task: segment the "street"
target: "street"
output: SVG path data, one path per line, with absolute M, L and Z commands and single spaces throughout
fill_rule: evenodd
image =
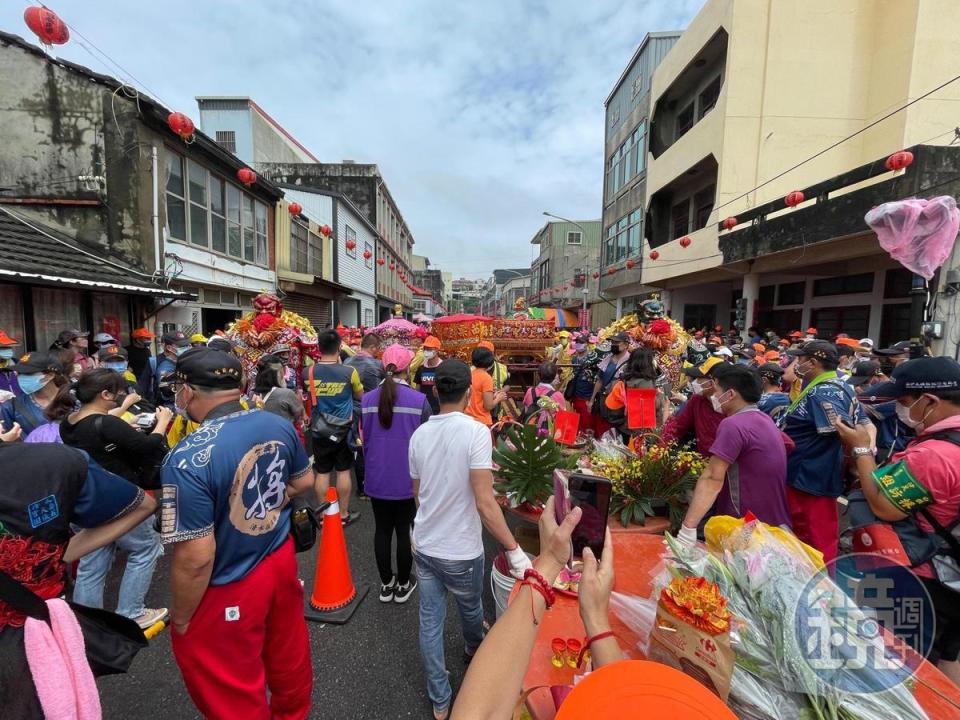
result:
M 369 583 L 370 591 L 346 626 L 308 624 L 314 668 L 313 700 L 310 717 L 328 720 L 347 720 L 430 717 L 431 712 L 418 646 L 418 591 L 403 605 L 380 603 L 378 599 L 379 582 L 373 550 L 374 517 L 368 502 L 354 500 L 354 508 L 362 512 L 359 520 L 345 530 L 355 585 Z M 137 656 L 129 674 L 99 679 L 104 718 L 148 720 L 175 718 L 182 720 L 200 717 L 188 696 L 172 654 L 168 628 Z M 455 693 L 466 670 L 462 660 L 463 647 L 456 605 L 449 600 L 445 642 L 447 664 Z M 147 600 L 150 606 L 168 606 L 170 598 L 169 555 L 160 559 Z M 299 555 L 299 567 L 309 596 L 316 559 L 316 550 Z M 486 536 L 487 550 L 484 604 L 487 621 L 494 621 L 494 604 L 489 589 L 489 569 L 494 554 Z M 108 588 L 107 607 L 113 609 L 123 561 L 115 563 Z

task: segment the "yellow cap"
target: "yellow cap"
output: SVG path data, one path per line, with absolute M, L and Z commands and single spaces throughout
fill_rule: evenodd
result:
M 196 333 L 190 336 L 190 343 L 207 343 L 209 339 L 200 333 Z

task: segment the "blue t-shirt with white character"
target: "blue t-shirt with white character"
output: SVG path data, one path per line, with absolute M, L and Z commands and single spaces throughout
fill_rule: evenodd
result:
M 805 394 L 794 407 L 780 416 L 780 427 L 797 445 L 787 459 L 787 483 L 796 489 L 815 496 L 838 497 L 843 491 L 842 465 L 843 461 L 843 446 L 834 425 L 833 418 L 838 417 L 849 425 L 865 424 L 869 422 L 856 396 L 854 388 L 838 379 L 822 381 Z
M 276 415 L 258 410 L 242 410 L 240 405 L 231 403 L 228 414 L 218 414 L 204 421 L 197 430 L 180 442 L 168 455 L 162 469 L 161 530 L 163 543 L 174 543 L 215 534 L 216 551 L 210 585 L 220 585 L 240 580 L 287 539 L 290 523 L 286 497 L 286 486 L 310 471 L 309 460 L 292 424 Z

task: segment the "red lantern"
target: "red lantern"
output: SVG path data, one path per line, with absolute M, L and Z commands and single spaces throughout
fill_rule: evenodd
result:
M 689 236 L 684 236 L 679 240 L 679 244 L 684 248 L 689 247 L 692 241 Z
M 596 271 L 595 270 L 592 274 L 592 276 L 594 279 L 598 279 L 600 277 L 600 273 Z
M 902 150 L 894 153 L 889 156 L 885 162 L 885 166 L 888 170 L 895 171 L 903 169 L 911 165 L 913 161 L 913 155 L 911 152 Z
M 381 266 L 382 266 L 385 264 L 385 260 L 383 258 L 379 258 L 377 261 L 377 264 Z
M 191 119 L 186 115 L 180 112 L 173 112 L 168 117 L 168 125 L 173 132 L 179 136 L 182 140 L 187 141 L 194 133 L 195 128 Z
M 652 250 L 649 255 L 650 259 L 654 261 L 658 259 L 660 255 L 658 251 L 656 250 Z
M 302 206 L 295 202 L 289 203 L 288 210 L 291 216 L 299 216 L 302 211 Z
M 617 272 L 617 268 L 615 267 L 610 267 L 607 272 L 608 272 L 609 275 L 613 275 Z
M 320 229 L 321 234 L 327 237 L 331 235 L 332 230 L 331 230 L 330 226 L 326 225 L 322 225 Z
M 722 227 L 726 230 L 730 230 L 738 224 L 738 221 L 736 217 L 731 216 L 724 219 L 722 223 Z
M 389 267 L 389 268 L 391 271 L 396 269 L 395 268 L 396 266 L 394 262 L 390 262 Z
M 372 256 L 372 252 L 369 250 L 365 250 L 363 253 L 363 258 L 369 260 Z
M 352 240 L 347 240 L 345 244 L 347 250 L 353 251 L 356 247 L 356 242 Z
M 37 35 L 41 43 L 45 45 L 61 45 L 67 43 L 70 37 L 69 29 L 56 13 L 44 7 L 28 7 L 24 12 L 24 21 L 33 33 Z
M 256 173 L 252 170 L 246 167 L 238 170 L 237 175 L 238 180 L 243 184 L 248 187 L 255 183 L 257 178 Z
M 792 191 L 785 197 L 784 201 L 787 207 L 794 207 L 798 205 L 804 201 L 805 197 L 802 191 Z
M 634 268 L 636 264 L 634 260 L 630 259 L 626 261 L 626 265 L 627 269 L 632 269 Z

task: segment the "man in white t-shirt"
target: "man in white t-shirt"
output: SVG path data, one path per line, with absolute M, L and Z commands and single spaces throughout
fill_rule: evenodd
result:
M 449 716 L 452 693 L 445 665 L 443 637 L 448 591 L 454 595 L 461 617 L 465 646 L 465 658 L 469 662 L 483 638 L 482 582 L 484 571 L 483 526 L 504 547 L 512 574 L 520 578 L 531 563 L 514 539 L 494 498 L 492 468 L 492 443 L 490 429 L 463 413 L 470 397 L 471 375 L 469 367 L 459 360 L 449 359 L 440 364 L 435 371 L 435 387 L 441 410 L 415 431 L 410 441 L 409 463 L 418 509 L 414 526 L 415 563 L 420 590 L 419 639 L 435 719 L 444 720 Z

